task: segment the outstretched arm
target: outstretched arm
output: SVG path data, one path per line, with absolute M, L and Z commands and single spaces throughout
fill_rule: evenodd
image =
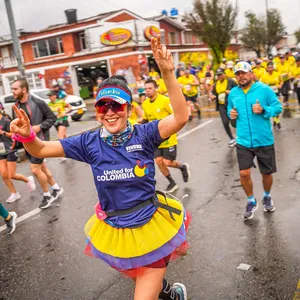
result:
M 23 144 L 26 150 L 33 156 L 38 158 L 53 157 L 64 157 L 65 155 L 63 147 L 59 141 L 53 141 L 49 142 L 43 141 L 36 137 L 32 141 L 24 143 Z M 29 138 L 31 135 L 30 121 L 26 113 L 21 109 L 20 111 L 14 104 L 13 109 L 17 118 L 11 122 L 10 131 L 14 134 L 19 135 L 24 138 Z
M 179 84 L 175 76 L 174 71 L 174 64 L 172 56 L 169 50 L 168 51 L 165 45 L 161 45 L 160 35 L 157 36 L 159 37 L 151 39 L 151 46 L 155 60 L 160 69 L 163 79 L 167 88 L 174 114 L 166 117 L 160 121 L 158 127 L 160 135 L 163 139 L 168 138 L 172 135 L 176 133 L 185 126 L 188 120 L 188 111 L 186 106 L 186 102 Z

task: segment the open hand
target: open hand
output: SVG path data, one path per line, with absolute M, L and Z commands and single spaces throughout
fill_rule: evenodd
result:
M 255 103 L 252 107 L 253 113 L 258 114 L 262 114 L 263 112 L 263 107 L 260 105 L 259 100 L 256 100 L 256 105 Z
M 23 137 L 29 137 L 30 135 L 30 121 L 27 115 L 24 110 L 20 109 L 20 110 L 14 105 L 13 104 L 13 109 L 17 117 L 16 119 L 11 122 L 10 127 L 10 132 L 16 134 L 18 134 Z
M 161 39 L 159 34 L 156 38 L 152 37 L 151 40 L 151 47 L 153 54 L 155 60 L 161 72 L 161 73 L 166 75 L 174 72 L 174 64 L 172 56 L 170 51 L 168 50 L 167 50 L 166 46 L 161 44 Z

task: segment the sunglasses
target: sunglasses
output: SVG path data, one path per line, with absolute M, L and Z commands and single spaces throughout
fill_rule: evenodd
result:
M 95 107 L 98 113 L 106 114 L 109 110 L 110 109 L 115 113 L 121 112 L 124 111 L 127 106 L 127 104 L 121 104 L 114 101 L 107 102 L 101 101 L 95 106 Z

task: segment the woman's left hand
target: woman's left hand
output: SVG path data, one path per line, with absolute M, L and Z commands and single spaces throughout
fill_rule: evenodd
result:
M 152 37 L 151 40 L 151 46 L 154 58 L 162 74 L 174 73 L 174 64 L 171 52 L 167 50 L 166 46 L 161 44 L 160 34 L 159 36 L 158 34 L 157 38 Z

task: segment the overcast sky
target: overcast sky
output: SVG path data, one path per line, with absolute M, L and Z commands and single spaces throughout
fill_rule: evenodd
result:
M 65 17 L 64 10 L 70 8 L 76 8 L 78 18 L 83 18 L 95 15 L 99 13 L 105 12 L 122 8 L 126 8 L 142 16 L 147 17 L 160 14 L 163 8 L 169 11 L 172 7 L 176 7 L 180 13 L 184 13 L 188 9 L 192 9 L 192 0 L 152 0 L 150 1 L 142 0 L 66 0 L 11 0 L 17 28 L 18 29 L 22 28 L 26 31 L 33 31 L 45 28 L 50 25 L 65 22 Z M 277 8 L 281 11 L 283 19 L 289 33 L 293 33 L 296 28 L 300 27 L 300 0 L 268 0 L 269 8 Z M 265 9 L 265 0 L 238 0 L 239 6 L 239 14 L 238 23 L 239 27 L 243 27 L 244 17 L 244 12 L 251 9 L 255 12 L 264 13 Z M 9 33 L 9 27 L 6 14 L 4 0 L 0 0 L 0 36 Z

